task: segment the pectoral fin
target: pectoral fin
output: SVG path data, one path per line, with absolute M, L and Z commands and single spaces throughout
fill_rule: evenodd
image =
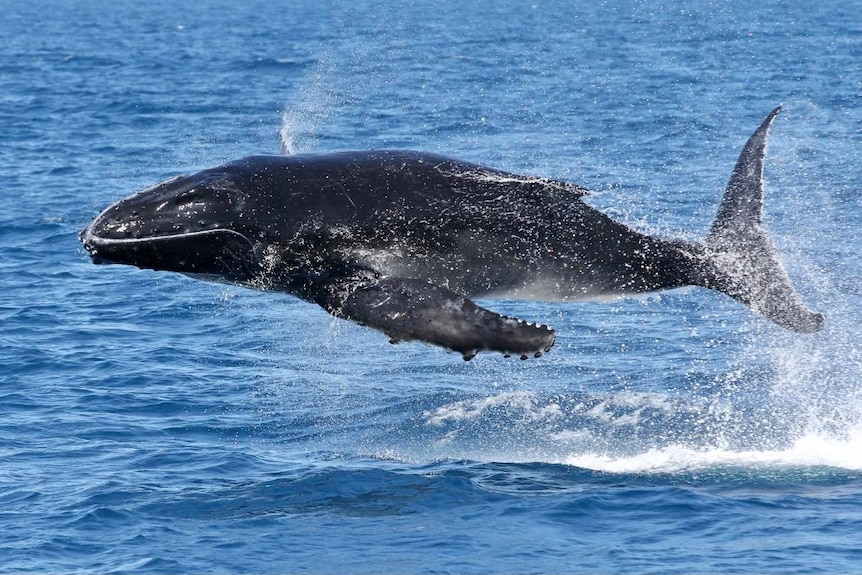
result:
M 549 327 L 503 316 L 479 306 L 467 298 L 447 289 L 418 280 L 398 278 L 377 278 L 372 281 L 359 283 L 353 278 L 344 280 L 343 285 L 333 285 L 331 279 L 327 291 L 330 295 L 324 305 L 331 313 L 384 332 L 393 342 L 417 340 L 450 349 L 462 354 L 465 360 L 472 359 L 478 351 L 487 350 L 501 352 L 506 355 L 517 355 L 524 359 L 530 356 L 540 356 L 554 345 L 555 333 Z

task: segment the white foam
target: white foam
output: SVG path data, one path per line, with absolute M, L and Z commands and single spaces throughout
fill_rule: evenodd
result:
M 532 392 L 511 392 L 473 400 L 466 400 L 443 406 L 431 411 L 426 411 L 423 415 L 426 419 L 426 424 L 438 426 L 449 423 L 474 420 L 480 417 L 490 408 L 501 407 L 517 410 L 522 413 L 524 418 L 528 420 L 537 420 L 556 417 L 561 414 L 561 408 L 557 403 L 551 402 L 544 405 L 539 405 L 539 400 L 536 394 Z
M 786 450 L 736 451 L 719 448 L 701 450 L 683 446 L 671 446 L 659 449 L 652 449 L 637 455 L 621 457 L 589 453 L 569 456 L 564 460 L 566 464 L 593 470 L 615 473 L 669 473 L 714 467 L 734 466 L 741 467 L 831 467 L 857 471 L 862 469 L 862 425 L 853 428 L 848 436 L 840 439 L 816 434 L 805 435 L 796 441 Z

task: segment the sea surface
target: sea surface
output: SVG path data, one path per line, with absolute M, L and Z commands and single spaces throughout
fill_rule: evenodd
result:
M 0 573 L 862 573 L 862 242 L 862 5 L 859 1 L 529 2 L 298 0 L 286 2 L 45 0 L 0 5 Z M 782 103 L 767 150 L 765 220 L 794 284 L 811 307 L 829 316 L 823 332 L 804 336 L 782 330 L 723 295 L 695 287 L 600 303 L 481 302 L 497 311 L 554 326 L 558 345 L 542 358 L 523 361 L 482 353 L 474 361 L 417 343 L 391 346 L 384 335 L 338 319 L 294 298 L 120 266 L 93 266 L 77 235 L 107 205 L 155 182 L 250 154 L 348 149 L 407 148 L 435 152 L 519 173 L 565 179 L 594 190 L 587 202 L 640 231 L 695 241 L 706 233 L 741 146 L 767 113 Z

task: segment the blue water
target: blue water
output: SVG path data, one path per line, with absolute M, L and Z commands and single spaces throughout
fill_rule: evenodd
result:
M 787 573 L 862 572 L 862 352 L 860 346 L 862 187 L 862 21 L 859 2 L 644 2 L 448 2 L 306 0 L 266 2 L 84 0 L 4 3 L 0 29 L 0 433 L 0 572 L 415 573 Z M 492 309 L 556 327 L 558 346 L 540 360 L 518 361 L 487 353 L 466 364 L 458 355 L 419 344 L 389 345 L 383 335 L 340 320 L 296 299 L 119 266 L 93 267 L 76 235 L 107 204 L 165 178 L 254 153 L 279 151 L 279 134 L 294 152 L 386 147 L 422 149 L 521 173 L 568 179 L 593 190 L 589 203 L 643 231 L 695 240 L 706 232 L 741 145 L 770 109 L 783 102 L 768 148 L 766 220 L 799 292 L 829 319 L 824 331 L 811 337 L 782 331 L 720 294 L 693 288 L 604 303 L 487 302 Z

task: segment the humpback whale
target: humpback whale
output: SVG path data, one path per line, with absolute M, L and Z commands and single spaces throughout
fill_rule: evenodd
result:
M 417 340 L 459 352 L 467 360 L 483 349 L 521 357 L 540 356 L 554 345 L 555 333 L 550 327 L 501 315 L 474 303 L 473 298 L 515 298 L 545 301 L 568 301 L 635 294 L 692 285 L 721 291 L 781 326 L 799 333 L 814 333 L 823 327 L 824 315 L 810 311 L 797 294 L 762 223 L 764 160 L 768 131 L 780 107 L 770 113 L 745 144 L 732 173 L 711 228 L 703 242 L 690 242 L 645 235 L 585 204 L 586 189 L 569 182 L 514 174 L 430 153 L 394 150 L 351 151 L 283 156 L 252 156 L 160 183 L 109 206 L 80 234 L 83 245 L 95 263 L 124 264 L 290 294 L 319 305 L 329 313 L 384 332 L 392 342 Z

